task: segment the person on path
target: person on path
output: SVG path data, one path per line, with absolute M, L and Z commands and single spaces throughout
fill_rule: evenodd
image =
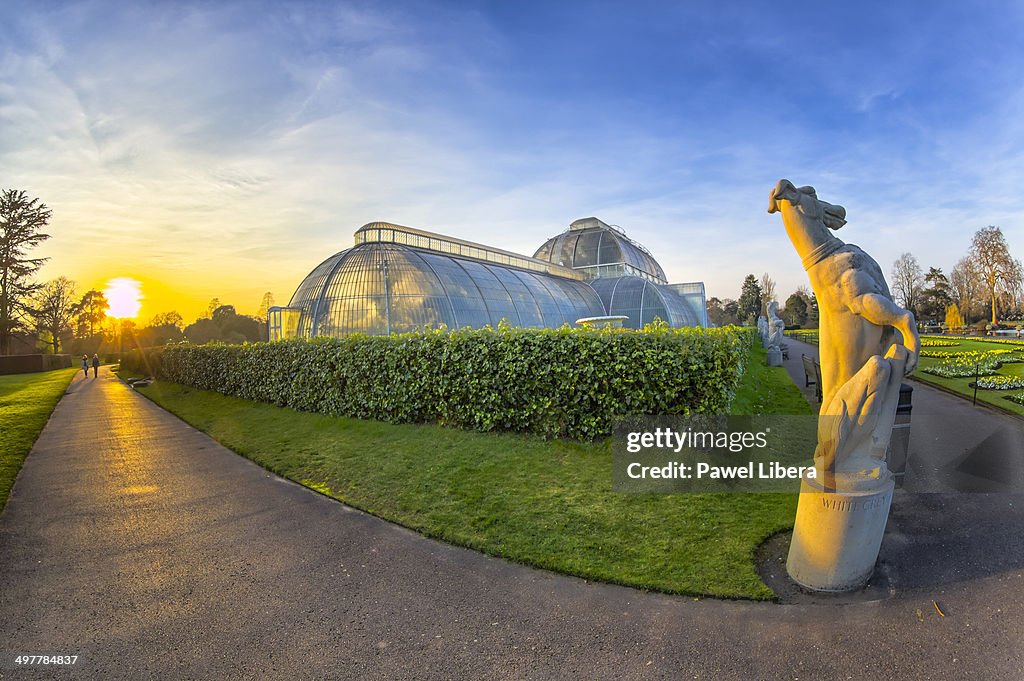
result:
M 98 369 L 100 365 L 100 361 L 98 355 L 94 354 L 92 358 L 92 365 L 94 373 L 94 378 L 98 377 Z
M 82 361 L 82 367 L 85 377 L 88 377 L 89 367 L 89 359 L 87 354 L 83 354 Z

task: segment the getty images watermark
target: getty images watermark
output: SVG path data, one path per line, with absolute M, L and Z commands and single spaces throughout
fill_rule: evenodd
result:
M 740 417 L 698 417 L 644 417 L 623 419 L 615 429 L 613 440 L 613 490 L 623 492 L 789 492 L 799 490 L 801 478 L 817 476 L 812 460 L 816 439 L 816 421 L 814 417 Z
M 825 417 L 807 416 L 752 416 L 633 417 L 621 419 L 613 433 L 612 480 L 614 491 L 639 493 L 732 492 L 799 492 L 801 479 L 829 474 L 813 467 L 819 429 L 826 434 L 838 428 Z M 973 415 L 959 419 L 946 413 L 915 412 L 911 432 L 919 435 L 904 438 L 902 454 L 893 456 L 893 446 L 900 446 L 895 433 L 886 456 L 888 468 L 897 475 L 903 489 L 913 493 L 1024 493 L 1024 462 L 1019 455 L 1024 448 L 1024 434 L 1011 424 L 981 422 Z M 965 434 L 937 443 L 932 435 L 941 427 L 950 433 Z

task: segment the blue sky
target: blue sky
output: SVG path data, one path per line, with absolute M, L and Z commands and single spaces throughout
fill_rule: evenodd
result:
M 849 223 L 838 235 L 872 253 L 886 273 L 904 250 L 948 273 L 978 228 L 999 224 L 1018 258 L 1024 251 L 1024 5 L 1017 3 L 450 2 L 326 3 L 30 3 L 6 3 L 11 21 L 0 24 L 0 187 L 24 188 L 54 209 L 45 277 L 68 274 L 86 289 L 115 276 L 138 276 L 149 293 L 143 316 L 175 308 L 191 319 L 215 296 L 252 313 L 267 289 L 283 304 L 304 276 L 322 259 L 352 244 L 351 233 L 366 221 L 387 220 L 528 253 L 579 217 L 594 215 L 619 226 L 654 253 L 673 281 L 704 280 L 710 296 L 737 297 L 744 274 L 770 272 L 784 297 L 807 280 L 776 216 L 766 214 L 768 191 L 780 177 L 816 186 L 822 199 L 847 206 Z

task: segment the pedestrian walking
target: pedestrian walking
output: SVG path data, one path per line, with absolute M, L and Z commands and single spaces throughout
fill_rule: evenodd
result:
M 82 367 L 85 377 L 88 377 L 89 367 L 89 359 L 87 354 L 83 354 L 82 361 Z
M 94 354 L 92 358 L 92 366 L 94 373 L 94 378 L 98 377 L 98 369 L 100 365 L 100 361 L 98 355 L 99 354 Z

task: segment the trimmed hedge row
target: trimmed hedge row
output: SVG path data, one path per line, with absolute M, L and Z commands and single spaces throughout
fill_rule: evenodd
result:
M 497 328 L 424 331 L 386 337 L 360 335 L 239 345 L 169 345 L 141 356 L 137 351 L 124 359 L 125 368 L 189 386 L 307 411 L 394 422 L 434 422 L 468 429 L 518 431 L 550 436 L 586 439 L 609 435 L 616 417 L 629 414 L 727 413 L 742 371 L 747 345 L 754 343 L 754 332 L 733 327 L 718 329 L 649 327 L 643 331 L 570 329 L 539 330 L 502 327 Z
M 68 354 L 51 355 L 47 354 L 28 354 L 26 355 L 16 355 L 0 356 L 0 375 L 6 375 L 50 371 L 72 367 L 72 357 Z

